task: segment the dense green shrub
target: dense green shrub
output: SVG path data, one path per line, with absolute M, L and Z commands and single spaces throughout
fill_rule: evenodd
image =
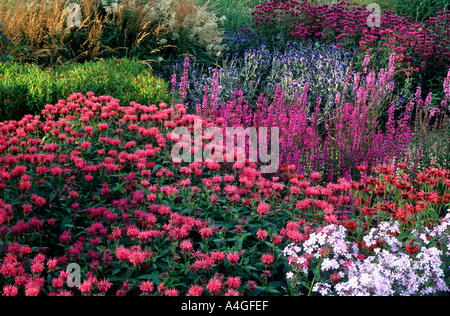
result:
M 16 120 L 27 114 L 38 114 L 46 104 L 55 103 L 60 99 L 64 99 L 74 91 L 80 91 L 84 93 L 91 91 L 99 95 L 112 95 L 126 103 L 131 101 L 146 104 L 168 101 L 168 85 L 161 79 L 149 73 L 146 66 L 140 62 L 127 59 L 113 59 L 94 62 L 89 62 L 82 64 L 69 64 L 58 67 L 53 70 L 42 70 L 35 65 L 24 65 L 14 62 L 0 64 L 0 120 Z

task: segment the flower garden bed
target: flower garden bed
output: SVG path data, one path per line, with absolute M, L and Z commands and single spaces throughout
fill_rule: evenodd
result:
M 220 66 L 207 68 L 187 57 L 170 72 L 171 84 L 143 73 L 142 65 L 115 60 L 66 69 L 58 78 L 33 70 L 37 78 L 54 82 L 46 95 L 30 88 L 29 70 L 15 77 L 9 69 L 31 69 L 2 63 L 4 87 L 25 92 L 23 102 L 31 112 L 19 118 L 0 120 L 0 293 L 5 296 L 92 296 L 176 296 L 423 295 L 448 295 L 450 277 L 450 167 L 449 146 L 450 72 L 446 68 L 448 43 L 436 65 L 429 64 L 426 48 L 410 58 L 425 58 L 428 69 L 444 68 L 438 99 L 397 79 L 405 65 L 396 48 L 381 59 L 370 51 L 356 52 L 336 44 L 329 25 L 306 25 L 288 32 L 260 38 L 257 46 L 248 47 L 252 34 L 246 29 L 228 41 L 228 48 L 237 50 Z M 173 149 L 181 141 L 174 131 L 180 127 L 199 137 L 189 142 L 190 155 L 209 148 L 212 129 L 224 131 L 228 128 L 279 128 L 279 165 L 275 173 L 261 173 L 262 163 L 249 159 L 237 161 L 239 151 L 231 152 L 231 162 L 174 160 Z M 281 12 L 298 1 L 273 1 L 257 7 L 254 14 Z M 139 80 L 122 80 L 116 74 L 118 62 L 134 71 Z M 322 41 L 303 40 L 311 26 Z M 255 29 L 262 26 L 271 19 L 259 17 Z M 369 36 L 359 29 L 348 37 Z M 108 84 L 96 84 L 109 71 Z M 19 107 L 21 103 L 19 95 L 7 105 L 13 103 Z M 78 75 L 83 78 L 83 84 L 71 78 Z M 306 6 L 310 13 L 321 8 Z M 391 12 L 388 21 L 398 21 Z

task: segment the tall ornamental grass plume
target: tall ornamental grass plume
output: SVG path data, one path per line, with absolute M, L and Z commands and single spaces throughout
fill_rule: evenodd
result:
M 148 43 L 148 40 L 162 30 L 155 26 L 157 21 L 149 19 L 147 6 L 134 0 L 123 0 L 120 8 L 114 12 L 105 10 L 100 0 L 87 0 L 77 3 L 67 0 L 52 0 L 42 1 L 34 0 L 28 1 L 18 0 L 16 1 L 3 1 L 0 5 L 0 19 L 5 20 L 5 31 L 13 40 L 14 44 L 20 45 L 23 49 L 13 49 L 9 52 L 18 60 L 35 63 L 39 65 L 51 66 L 68 61 L 75 61 L 97 60 L 102 57 L 133 57 L 141 44 Z
M 167 35 L 159 39 L 160 43 L 174 45 L 172 49 L 169 48 L 168 51 L 174 51 L 178 54 L 188 51 L 195 56 L 205 58 L 209 57 L 213 61 L 222 55 L 223 45 L 222 46 L 223 31 L 220 26 L 221 22 L 225 21 L 227 16 L 219 16 L 213 3 L 207 0 L 200 2 L 196 0 L 154 0 L 151 5 L 151 16 L 158 21 L 163 29 L 168 30 Z M 176 54 L 171 55 L 176 57 Z
M 422 0 L 424 1 L 412 0 L 409 1 L 405 0 L 399 0 L 394 4 L 395 11 L 398 15 L 402 15 L 411 16 L 413 20 L 423 22 L 427 20 L 431 17 L 437 17 L 435 16 L 444 10 L 449 9 L 450 5 L 448 1 L 442 0 Z
M 288 92 L 277 85 L 273 100 L 259 96 L 256 105 L 245 100 L 243 91 L 236 89 L 232 98 L 223 103 L 219 101 L 220 88 L 218 79 L 220 71 L 215 71 L 211 86 L 206 86 L 202 102 L 196 105 L 197 114 L 210 119 L 224 121 L 224 126 L 263 127 L 278 126 L 280 134 L 280 160 L 287 164 L 293 164 L 303 172 L 320 172 L 324 180 L 329 181 L 343 176 L 348 178 L 357 177 L 359 173 L 357 167 L 364 165 L 370 168 L 386 160 L 405 161 L 409 159 L 409 148 L 411 140 L 410 115 L 411 109 L 404 110 L 400 116 L 396 115 L 397 103 L 391 94 L 394 88 L 395 54 L 392 54 L 388 68 L 380 70 L 377 75 L 374 70 L 345 77 L 344 88 L 340 91 L 331 92 L 336 87 L 332 81 L 329 89 L 325 82 L 323 90 L 310 92 L 308 82 L 303 86 L 301 93 L 294 92 L 293 101 L 288 101 L 286 96 Z M 327 106 L 323 106 L 321 92 L 328 96 Z M 310 93 L 314 93 L 314 103 L 308 102 Z M 384 112 L 388 116 L 385 123 L 381 118 Z
M 14 46 L 10 48 L 0 42 L 0 48 L 18 60 L 36 63 L 40 65 L 51 66 L 69 61 L 88 61 L 111 57 L 125 57 L 162 62 L 186 53 L 215 60 L 222 52 L 221 40 L 223 32 L 219 26 L 222 17 L 217 16 L 210 3 L 206 1 L 200 5 L 196 0 L 153 0 L 147 1 L 125 0 L 86 0 L 78 3 L 68 0 L 49 0 L 45 1 L 33 0 L 18 0 L 16 1 L 3 1 L 0 5 L 0 19 L 3 23 L 3 33 L 12 38 Z

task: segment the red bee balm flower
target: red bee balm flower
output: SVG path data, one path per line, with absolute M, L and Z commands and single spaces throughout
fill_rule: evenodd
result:
M 263 201 L 258 205 L 257 210 L 260 215 L 265 215 L 270 210 L 270 206 Z
M 262 257 L 262 262 L 267 266 L 271 265 L 274 261 L 274 258 L 272 254 L 263 254 Z

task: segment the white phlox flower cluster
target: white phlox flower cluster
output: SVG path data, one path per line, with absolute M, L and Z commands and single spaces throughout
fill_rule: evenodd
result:
M 378 228 L 372 228 L 367 235 L 364 236 L 363 239 L 367 248 L 377 244 L 377 241 L 382 241 L 391 247 L 391 251 L 397 252 L 398 248 L 402 247 L 402 243 L 393 235 L 400 233 L 400 230 L 397 222 L 392 221 L 388 222 L 381 222 Z
M 358 247 L 356 243 L 345 240 L 347 236 L 346 228 L 340 225 L 331 224 L 312 234 L 308 240 L 300 244 L 289 244 L 283 251 L 284 256 L 289 257 L 289 264 L 294 268 L 289 273 L 289 279 L 293 278 L 297 272 L 300 278 L 302 273 L 307 274 L 314 264 L 320 264 L 320 271 L 324 273 L 333 273 L 340 276 L 340 280 L 332 285 L 326 282 L 317 282 L 313 286 L 312 291 L 324 295 L 357 296 L 426 295 L 450 290 L 445 281 L 446 276 L 442 268 L 443 264 L 442 257 L 450 255 L 448 249 L 441 250 L 433 246 L 436 240 L 445 245 L 450 245 L 450 211 L 432 230 L 425 226 L 420 232 L 415 231 L 416 236 L 421 239 L 426 239 L 419 251 L 413 256 L 401 251 L 403 244 L 396 237 L 400 232 L 399 224 L 393 221 L 380 223 L 378 227 L 371 229 L 363 239 L 367 247 L 373 246 L 382 241 L 385 249 L 377 247 L 373 250 L 375 255 L 364 258 L 358 256 Z M 329 249 L 329 253 L 323 254 L 323 248 Z
M 440 267 L 442 263 L 440 256 L 442 252 L 435 248 L 427 248 L 423 247 L 416 257 L 412 258 L 404 253 L 392 253 L 384 249 L 377 248 L 376 256 L 370 256 L 363 261 L 357 262 L 349 267 L 348 276 L 348 281 L 339 283 L 335 286 L 336 294 L 340 296 L 356 296 L 365 295 L 382 296 L 401 295 L 405 296 L 430 294 L 439 291 L 447 291 L 449 290 L 444 281 L 444 273 Z

